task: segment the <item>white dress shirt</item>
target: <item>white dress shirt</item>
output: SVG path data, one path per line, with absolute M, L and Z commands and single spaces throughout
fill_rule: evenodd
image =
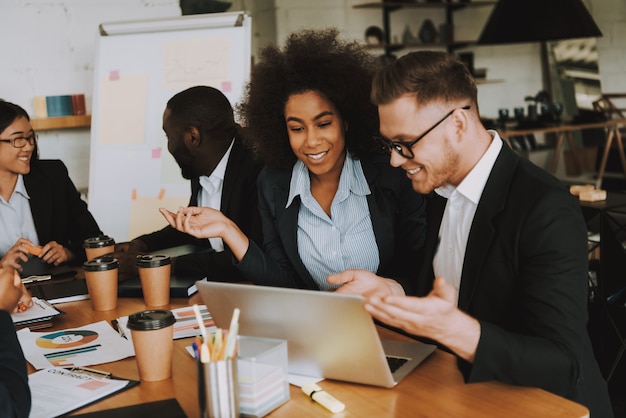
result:
M 456 290 L 457 301 L 459 292 L 462 272 L 468 237 L 479 201 L 491 171 L 502 146 L 502 142 L 496 131 L 489 131 L 493 138 L 489 148 L 474 167 L 457 187 L 448 184 L 436 189 L 435 192 L 441 196 L 447 198 L 447 202 L 439 232 L 439 244 L 433 262 L 434 276 L 443 276 Z
M 221 202 L 224 176 L 229 157 L 234 143 L 234 138 L 228 149 L 210 176 L 200 176 L 199 180 L 201 187 L 198 197 L 198 206 L 209 207 L 217 210 L 221 210 Z M 213 249 L 217 252 L 224 251 L 224 245 L 221 238 L 208 238 Z

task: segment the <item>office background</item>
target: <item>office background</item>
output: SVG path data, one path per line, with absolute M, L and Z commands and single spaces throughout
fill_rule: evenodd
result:
M 34 117 L 33 96 L 41 96 L 84 93 L 87 99 L 87 113 L 91 111 L 95 50 L 98 24 L 107 22 L 177 16 L 182 14 L 177 0 L 33 0 L 26 2 L 19 0 L 2 0 L 0 7 L 0 38 L 3 46 L 0 73 L 1 84 L 0 97 L 21 104 Z M 366 2 L 361 0 L 233 0 L 229 11 L 248 10 L 253 18 L 252 42 L 253 60 L 259 49 L 269 41 L 280 45 L 288 33 L 306 27 L 338 26 L 344 36 L 365 41 L 365 29 L 370 26 L 382 26 L 382 11 L 378 9 L 354 9 L 354 5 Z M 474 53 L 474 67 L 488 69 L 487 78 L 500 82 L 479 84 L 479 105 L 483 116 L 496 117 L 498 109 L 524 106 L 524 97 L 535 94 L 542 89 L 540 44 L 525 43 L 499 46 L 475 46 L 465 49 Z M 599 73 L 603 92 L 626 92 L 626 3 L 622 0 L 583 0 L 604 35 L 597 39 Z M 72 179 L 79 188 L 86 189 L 89 182 L 89 128 L 40 131 L 40 153 L 42 158 L 61 158 L 67 165 Z M 492 7 L 471 7 L 454 14 L 455 39 L 477 39 Z M 406 25 L 416 35 L 425 18 L 430 18 L 437 24 L 444 20 L 442 9 L 419 9 L 393 13 L 391 36 L 401 39 Z

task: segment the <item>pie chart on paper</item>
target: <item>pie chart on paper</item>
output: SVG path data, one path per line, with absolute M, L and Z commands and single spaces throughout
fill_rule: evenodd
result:
M 88 330 L 66 330 L 45 335 L 37 338 L 36 343 L 38 347 L 51 349 L 78 347 L 92 342 L 98 338 L 98 334 L 96 332 Z

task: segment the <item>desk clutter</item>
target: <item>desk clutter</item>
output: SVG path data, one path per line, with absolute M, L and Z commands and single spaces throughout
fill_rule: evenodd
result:
M 191 352 L 197 364 L 199 409 L 208 417 L 263 417 L 290 399 L 289 393 L 287 343 L 283 340 L 238 336 L 238 311 L 234 312 L 229 331 L 216 328 L 212 316 L 205 305 L 196 305 L 168 310 L 146 310 L 112 320 L 95 322 L 81 327 L 44 332 L 36 332 L 24 326 L 34 321 L 50 322 L 53 317 L 64 313 L 44 300 L 34 298 L 35 306 L 27 311 L 12 314 L 19 341 L 26 359 L 37 371 L 28 377 L 33 401 L 32 417 L 40 418 L 62 415 L 136 385 L 139 381 L 118 377 L 88 367 L 117 361 L 135 356 L 141 381 L 156 381 L 170 378 L 172 368 L 172 352 L 162 350 L 177 339 L 192 338 L 195 349 Z M 157 358 L 161 361 L 163 368 L 155 375 Z M 134 411 L 144 411 L 142 405 L 136 405 Z

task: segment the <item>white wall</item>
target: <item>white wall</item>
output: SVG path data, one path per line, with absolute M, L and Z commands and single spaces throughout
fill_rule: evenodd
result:
M 98 24 L 105 22 L 180 16 L 179 0 L 28 0 L 0 0 L 0 37 L 3 41 L 2 54 L 0 61 L 1 98 L 21 105 L 34 117 L 33 96 L 85 93 L 88 114 L 90 113 L 93 90 L 93 76 Z M 39 131 L 40 157 L 45 158 L 58 158 L 63 160 L 67 166 L 71 177 L 78 188 L 87 188 L 89 171 L 89 150 L 90 132 L 88 128 Z M 234 0 L 230 10 L 258 10 L 259 17 L 267 29 L 257 29 L 253 17 L 253 51 L 275 37 L 273 29 L 274 21 L 273 0 L 254 0 L 240 1 Z
M 91 109 L 95 47 L 98 24 L 102 22 L 177 16 L 181 13 L 177 0 L 28 0 L 0 0 L 0 37 L 3 41 L 3 56 L 0 62 L 1 98 L 20 104 L 33 116 L 33 96 L 86 93 L 88 110 Z M 281 45 L 288 33 L 306 27 L 337 26 L 345 37 L 363 40 L 365 29 L 371 25 L 383 26 L 381 10 L 357 9 L 351 7 L 366 0 L 234 0 L 230 10 L 249 10 L 253 17 L 253 52 L 274 39 Z M 483 46 L 471 48 L 475 55 L 475 67 L 487 67 L 489 79 L 503 79 L 501 83 L 479 85 L 479 103 L 482 115 L 495 117 L 498 108 L 519 106 L 526 95 L 534 94 L 541 89 L 539 44 L 520 44 L 501 46 Z M 626 92 L 626 3 L 622 0 L 584 0 L 604 34 L 598 41 L 601 79 L 604 92 Z M 78 187 L 88 187 L 89 129 L 74 129 L 41 132 L 40 149 L 42 158 L 61 158 L 68 166 L 72 178 Z M 400 38 L 407 23 L 415 34 L 427 16 L 437 25 L 445 20 L 443 11 L 435 9 L 406 9 L 392 14 L 392 37 Z M 489 14 L 491 7 L 475 7 L 454 13 L 456 39 L 472 39 L 477 37 Z
M 73 0 L 31 0 L 27 3 L 20 0 L 3 0 L 0 9 L 0 37 L 3 41 L 3 56 L 0 67 L 0 77 L 2 81 L 1 98 L 22 105 L 34 118 L 33 97 L 40 96 L 82 93 L 86 94 L 87 110 L 91 110 L 95 48 L 98 26 L 100 22 L 175 16 L 181 14 L 177 0 L 111 0 L 95 1 Z M 39 144 L 41 158 L 60 158 L 65 162 L 77 187 L 85 188 L 88 184 L 89 143 L 90 137 L 89 129 L 41 131 Z
M 598 25 L 603 33 L 603 37 L 598 38 L 597 43 L 599 55 L 599 64 L 602 88 L 604 92 L 626 93 L 626 3 L 622 0 L 590 0 L 591 6 L 589 7 Z

